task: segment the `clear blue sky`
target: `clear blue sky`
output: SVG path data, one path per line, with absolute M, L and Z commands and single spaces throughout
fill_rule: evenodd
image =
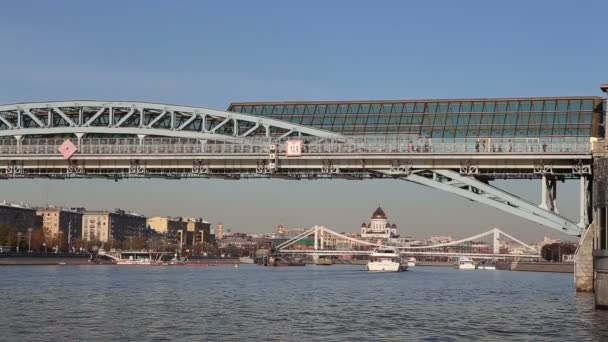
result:
M 265 100 L 378 99 L 535 96 L 600 95 L 599 84 L 608 80 L 607 1 L 418 1 L 305 1 L 299 2 L 277 1 L 20 1 L 4 3 L 0 15 L 0 103 L 72 99 L 135 100 L 195 105 L 224 109 L 230 101 Z M 450 234 L 458 236 L 480 232 L 498 226 L 527 240 L 556 234 L 552 231 L 453 196 L 394 181 L 343 182 L 225 181 L 212 180 L 180 181 L 73 182 L 31 181 L 0 181 L 0 199 L 34 203 L 83 204 L 92 209 L 122 207 L 153 215 L 178 215 L 203 216 L 213 222 L 222 221 L 231 229 L 241 231 L 269 231 L 276 223 L 305 226 L 320 224 L 343 231 L 355 231 L 380 200 L 393 221 L 408 235 Z M 576 184 L 568 184 L 560 192 L 560 205 L 566 214 L 577 216 Z M 499 184 L 537 201 L 540 196 L 538 182 L 513 182 Z

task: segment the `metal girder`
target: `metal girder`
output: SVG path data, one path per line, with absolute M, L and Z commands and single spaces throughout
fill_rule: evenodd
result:
M 325 138 L 344 138 L 341 134 L 265 117 L 196 107 L 137 102 L 66 101 L 62 102 L 24 103 L 8 105 L 0 105 L 0 120 L 6 127 L 0 130 L 0 137 L 7 136 L 45 135 L 72 133 L 93 133 L 108 134 L 151 135 L 173 137 L 182 137 L 186 135 L 190 138 L 222 140 L 230 140 L 235 137 L 247 137 L 262 125 L 268 132 L 269 128 L 277 129 L 277 137 L 284 138 L 294 133 Z M 39 127 L 24 127 L 23 114 L 29 117 Z M 206 123 L 209 117 L 221 121 L 208 132 Z M 156 127 L 152 127 L 166 117 L 167 112 L 171 115 L 170 127 L 166 127 L 168 123 Z M 243 122 L 256 128 L 249 129 L 243 134 L 239 134 L 238 128 Z M 61 122 L 57 124 L 51 120 L 52 113 L 56 113 L 64 119 L 65 123 Z M 136 111 L 140 111 L 140 123 L 128 122 Z M 107 124 L 97 124 L 96 120 L 101 117 L 107 117 Z M 229 134 L 225 133 L 220 128 L 230 124 Z M 114 124 L 114 115 L 122 115 L 120 121 Z M 189 132 L 184 135 L 178 132 Z M 105 128 L 110 128 L 109 133 Z
M 77 125 L 62 111 L 58 108 L 53 108 L 53 111 L 60 115 L 71 127 L 73 127 Z M 49 125 L 53 123 L 49 122 Z
M 115 127 L 119 127 L 127 120 L 132 116 L 135 111 L 135 108 L 133 108 L 115 124 Z M 109 124 L 112 125 L 112 123 Z
M 167 111 L 165 110 L 162 111 L 162 112 L 155 117 L 154 118 L 147 126 L 148 128 L 152 128 L 153 125 L 164 117 Z
M 397 176 L 400 178 L 412 182 L 448 192 L 485 204 L 512 214 L 571 235 L 580 235 L 581 231 L 580 227 L 574 222 L 554 212 L 540 208 L 534 204 L 519 197 L 480 181 L 473 177 L 467 176 L 463 176 L 456 172 L 449 170 L 425 170 L 411 173 L 409 175 Z M 378 172 L 388 174 L 384 171 Z
M 31 113 L 29 109 L 24 109 L 24 112 L 40 127 L 44 127 L 45 126 L 43 122 L 37 117 Z
M 87 127 L 92 123 L 100 116 L 102 115 L 102 114 L 106 109 L 105 105 L 103 105 L 86 123 L 85 122 L 83 126 Z

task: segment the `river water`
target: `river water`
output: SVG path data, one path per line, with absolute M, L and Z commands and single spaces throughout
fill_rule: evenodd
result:
M 0 340 L 5 341 L 268 341 L 403 341 L 411 340 L 450 341 L 468 340 L 501 341 L 577 340 L 608 341 L 608 312 L 594 311 L 592 294 L 575 294 L 572 274 L 495 271 L 468 271 L 437 267 L 416 267 L 404 273 L 367 273 L 362 266 L 316 266 L 271 268 L 242 264 L 238 269 L 229 266 L 211 267 L 64 266 L 8 266 L 0 268 Z

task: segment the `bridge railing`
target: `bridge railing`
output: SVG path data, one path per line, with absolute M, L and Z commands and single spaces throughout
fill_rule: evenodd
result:
M 320 154 L 455 154 L 459 153 L 472 154 L 586 154 L 591 152 L 591 144 L 587 142 L 575 141 L 545 142 L 538 139 L 465 139 L 458 141 L 448 141 L 437 139 L 390 139 L 349 137 L 340 141 L 315 138 L 305 138 L 303 146 L 303 153 Z M 208 142 L 189 139 L 148 137 L 142 140 L 135 138 L 83 138 L 78 146 L 79 153 L 95 155 L 138 154 L 265 154 L 270 152 L 271 139 L 263 138 L 242 139 L 236 142 Z M 13 139 L 0 139 L 0 155 L 58 155 L 58 148 L 66 138 L 27 138 L 20 141 Z M 277 144 L 278 153 L 284 153 L 286 146 L 282 141 Z

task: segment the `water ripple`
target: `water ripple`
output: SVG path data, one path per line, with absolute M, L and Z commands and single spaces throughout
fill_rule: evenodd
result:
M 594 311 L 592 294 L 575 294 L 571 275 L 546 273 L 462 271 L 444 268 L 417 268 L 401 274 L 373 274 L 352 266 L 273 268 L 250 266 L 227 268 L 79 266 L 50 266 L 46 267 L 8 267 L 0 269 L 0 327 L 0 340 L 13 341 L 219 341 L 261 340 L 266 341 L 396 341 L 413 340 L 436 341 L 487 340 L 513 341 L 548 340 L 604 341 L 608 339 L 608 312 Z

